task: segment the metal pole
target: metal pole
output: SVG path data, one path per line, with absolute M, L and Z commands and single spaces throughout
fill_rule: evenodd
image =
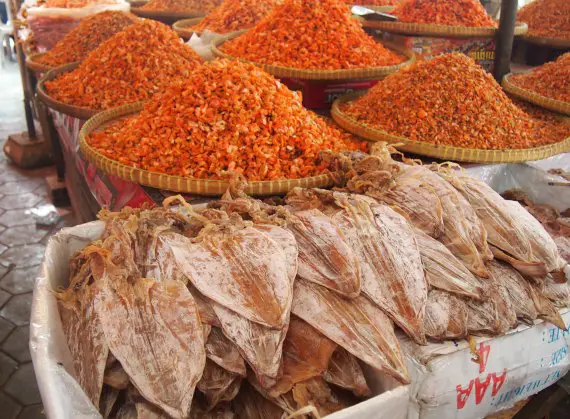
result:
M 494 76 L 497 81 L 501 83 L 503 76 L 510 72 L 510 65 L 516 19 L 518 0 L 502 0 L 499 27 L 497 36 L 496 55 L 494 72 Z

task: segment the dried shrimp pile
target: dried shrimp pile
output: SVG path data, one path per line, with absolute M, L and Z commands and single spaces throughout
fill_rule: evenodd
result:
M 377 67 L 393 65 L 403 62 L 405 58 L 387 49 L 365 33 L 360 24 L 352 18 L 349 10 L 341 0 L 287 0 L 282 6 L 277 7 L 262 21 L 246 33 L 223 44 L 221 48 L 224 53 L 258 63 L 303 69 L 326 70 Z
M 203 60 L 189 47 L 185 45 L 174 31 L 165 25 L 151 20 L 143 20 L 128 27 L 110 38 L 89 54 L 76 70 L 61 75 L 51 81 L 45 81 L 46 92 L 53 98 L 64 103 L 91 109 L 102 110 L 147 99 L 173 82 L 187 79 L 190 74 Z
M 517 15 L 517 20 L 527 23 L 529 28 L 528 35 L 555 39 L 570 40 L 570 3 L 566 0 L 536 0 L 520 9 Z
M 481 3 L 477 0 L 407 0 L 399 5 L 391 14 L 397 16 L 399 21 L 404 22 L 412 23 L 433 24 L 455 26 L 476 27 L 496 27 L 497 25 L 487 13 Z
M 570 102 L 570 53 L 566 53 L 559 57 L 556 61 L 550 62 L 538 67 L 527 73 L 513 75 L 508 79 L 512 84 L 546 97 L 557 100 L 566 102 Z
M 380 81 L 362 97 L 343 106 L 342 110 L 359 121 L 392 134 L 405 137 L 411 140 L 443 145 L 480 149 L 524 149 L 559 142 L 570 136 L 570 127 L 562 122 L 547 122 L 534 119 L 517 107 L 505 94 L 493 77 L 465 55 L 456 53 L 439 56 L 429 61 L 421 61 Z
M 78 26 L 69 32 L 50 50 L 45 54 L 39 57 L 37 61 L 44 64 L 55 67 L 85 59 L 90 52 L 95 49 L 103 42 L 137 21 L 137 17 L 129 13 L 110 11 L 105 11 L 82 19 Z
M 113 0 L 48 0 L 44 1 L 38 1 L 38 6 L 43 6 L 49 8 L 80 8 L 95 4 L 102 5 L 109 4 L 113 4 L 116 2 Z
M 344 0 L 347 4 L 351 5 L 376 6 L 393 6 L 401 4 L 404 0 Z
M 217 7 L 222 3 L 222 0 L 151 0 L 140 8 L 143 10 L 164 12 L 187 13 L 202 13 L 211 11 Z
M 74 255 L 70 262 L 70 287 L 57 293 L 63 327 L 74 362 L 74 376 L 105 418 L 136 413 L 175 418 L 202 417 L 207 410 L 217 417 L 269 418 L 283 417 L 312 404 L 322 417 L 372 396 L 363 368 L 372 368 L 405 384 L 409 379 L 394 323 L 416 342 L 502 334 L 519 323 L 543 319 L 566 329 L 555 305 L 569 305 L 568 285 L 560 274 L 565 265 L 552 239 L 539 222 L 515 201 L 506 201 L 485 184 L 443 166 L 426 167 L 392 161 L 389 150 L 378 144 L 372 155 L 355 152 L 324 154 L 327 163 L 345 172 L 341 190 L 296 189 L 290 192 L 280 206 L 246 197 L 236 183 L 223 197 L 198 214 L 179 197 L 168 198 L 164 207 L 179 200 L 183 205 L 176 213 L 165 208 L 143 209 L 101 214 L 106 225 L 102 237 Z
M 365 148 L 365 144 L 341 132 L 303 107 L 300 95 L 292 91 L 264 71 L 252 65 L 224 60 L 215 60 L 200 67 L 184 82 L 172 86 L 149 101 L 139 115 L 122 120 L 102 131 L 92 134 L 88 139 L 89 144 L 101 153 L 126 165 L 173 175 L 210 179 L 221 179 L 228 176 L 230 172 L 241 174 L 251 181 L 301 178 L 322 173 L 325 168 L 315 162 L 318 152 L 325 150 L 352 150 Z
M 225 0 L 222 4 L 215 9 L 199 23 L 192 28 L 197 32 L 208 30 L 221 34 L 250 28 L 257 24 L 260 20 L 270 13 L 275 6 L 283 2 L 280 0 Z

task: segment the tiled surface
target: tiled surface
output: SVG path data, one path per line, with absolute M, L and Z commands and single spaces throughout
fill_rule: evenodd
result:
M 29 171 L 20 170 L 10 163 L 0 150 L 0 419 L 28 419 L 45 418 L 35 379 L 28 346 L 29 334 L 29 323 L 33 286 L 45 248 L 46 239 L 64 225 L 72 225 L 72 216 L 56 226 L 46 227 L 36 226 L 34 218 L 25 212 L 39 204 L 49 202 L 45 177 L 54 173 L 53 167 Z M 25 130 L 25 125 L 18 70 L 14 64 L 8 62 L 5 69 L 0 69 L 0 148 L 8 135 Z

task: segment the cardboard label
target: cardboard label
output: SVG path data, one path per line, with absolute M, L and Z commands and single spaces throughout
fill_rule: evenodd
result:
M 408 363 L 414 377 L 412 396 L 416 409 L 410 409 L 409 418 L 434 419 L 467 419 L 483 417 L 507 408 L 553 384 L 570 370 L 570 334 L 548 323 L 542 322 L 532 327 L 524 326 L 509 334 L 491 339 L 477 339 L 476 357 L 462 341 L 455 351 L 449 342 L 421 347 L 406 341 L 403 345 L 408 357 Z M 562 316 L 567 325 L 570 321 L 570 311 L 565 310 Z

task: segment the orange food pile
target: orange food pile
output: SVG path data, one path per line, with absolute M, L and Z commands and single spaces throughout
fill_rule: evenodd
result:
M 201 61 L 200 57 L 189 47 L 182 43 L 177 34 L 164 24 L 150 20 L 143 20 L 128 27 L 104 42 L 96 49 L 73 71 L 63 74 L 52 81 L 45 82 L 46 91 L 52 98 L 68 104 L 93 109 L 102 110 L 146 99 L 173 82 L 185 79 Z
M 287 0 L 283 5 L 276 8 L 256 26 L 241 36 L 222 45 L 222 51 L 230 55 L 242 58 L 259 63 L 303 69 L 326 70 L 376 67 L 393 65 L 402 62 L 404 58 L 375 42 L 373 38 L 366 34 L 358 22 L 353 19 L 345 3 L 338 0 Z
M 523 149 L 558 142 L 570 135 L 570 126 L 562 125 L 554 129 L 546 122 L 533 119 L 510 100 L 493 78 L 471 59 L 462 54 L 445 54 L 428 61 L 421 61 L 380 81 L 364 96 L 341 107 L 343 112 L 368 125 L 408 139 L 442 145 L 483 149 Z
M 223 0 L 151 0 L 140 8 L 140 9 L 151 11 L 173 12 L 180 13 L 193 13 L 208 12 L 220 5 Z
M 408 0 L 397 7 L 391 14 L 396 15 L 401 22 L 414 23 L 472 27 L 497 27 L 496 23 L 486 12 L 484 8 L 478 0 Z
M 404 1 L 406 0 L 345 0 L 345 4 L 346 3 L 350 5 L 361 5 L 365 6 L 369 5 L 374 6 L 393 6 L 398 5 Z
M 192 28 L 197 32 L 202 32 L 206 29 L 221 34 L 251 28 L 270 12 L 275 6 L 283 2 L 280 0 L 225 0 L 222 4 L 215 9 L 198 24 Z
M 529 27 L 528 35 L 540 37 L 552 38 L 557 39 L 570 40 L 570 1 L 566 0 L 536 0 L 520 9 L 517 15 L 517 20 L 527 23 Z
M 570 103 L 570 53 L 566 53 L 553 62 L 550 62 L 538 67 L 527 73 L 520 74 L 509 77 L 511 83 L 525 89 L 549 98 Z
M 81 23 L 68 33 L 49 51 L 37 59 L 38 62 L 54 67 L 78 61 L 82 61 L 88 54 L 106 40 L 129 25 L 134 23 L 138 20 L 133 14 L 114 11 L 106 11 L 104 12 L 95 14 L 81 20 Z
M 113 124 L 104 131 L 92 134 L 88 139 L 89 144 L 106 156 L 126 165 L 172 175 L 222 180 L 229 172 L 240 173 L 251 181 L 306 177 L 321 173 L 325 168 L 316 164 L 315 159 L 321 150 L 364 149 L 365 144 L 351 140 L 302 106 L 300 95 L 290 90 L 270 75 L 253 65 L 227 60 L 216 60 L 202 65 L 184 82 L 173 85 L 147 103 L 140 114 Z

